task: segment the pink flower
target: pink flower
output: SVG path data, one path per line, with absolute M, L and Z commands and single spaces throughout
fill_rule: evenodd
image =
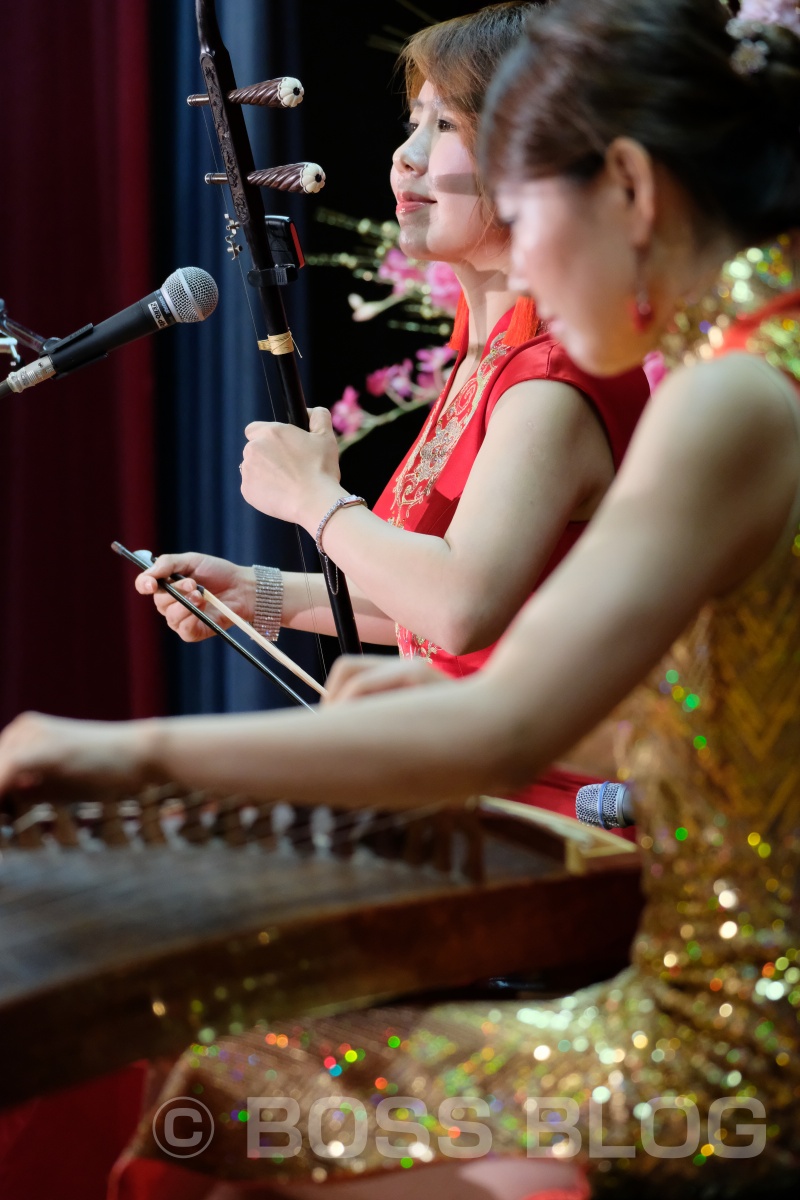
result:
M 368 375 L 365 381 L 366 389 L 372 396 L 381 396 L 385 394 L 392 367 L 386 367 L 375 371 Z
M 379 268 L 378 273 L 379 278 L 393 283 L 393 293 L 398 294 L 403 293 L 408 290 L 408 285 L 412 284 L 418 286 L 423 284 L 425 278 L 422 269 L 396 247 L 389 249 Z
M 383 368 L 371 373 L 366 379 L 366 389 L 371 395 L 378 396 L 384 395 L 391 388 L 404 398 L 412 393 L 412 385 L 410 377 L 413 365 L 411 359 L 406 359 L 403 363 Z
M 417 384 L 420 388 L 427 389 L 439 390 L 443 383 L 441 369 L 455 357 L 455 353 L 450 347 L 446 346 L 419 350 L 416 354 L 419 371 L 417 378 Z
M 361 426 L 366 415 L 359 403 L 359 393 L 351 386 L 347 386 L 341 398 L 332 406 L 331 413 L 333 427 L 340 434 L 346 435 L 356 432 Z
M 442 346 L 417 350 L 416 357 L 420 367 L 424 367 L 431 371 L 435 371 L 441 368 L 454 358 L 455 353 L 450 346 Z
M 667 374 L 667 368 L 662 354 L 658 350 L 648 354 L 644 359 L 643 368 L 649 384 L 651 393 L 655 391 Z
M 779 25 L 794 32 L 800 37 L 800 17 L 795 0 L 742 0 L 738 15 L 740 21 Z
M 431 303 L 436 307 L 454 315 L 456 310 L 461 291 L 461 287 L 451 266 L 444 262 L 433 262 L 428 267 L 426 273 L 426 281 L 429 287 Z

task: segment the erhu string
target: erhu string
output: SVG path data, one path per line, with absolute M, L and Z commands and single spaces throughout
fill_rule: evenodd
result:
M 316 612 L 309 579 L 309 571 L 302 542 L 302 535 L 299 527 L 295 525 L 295 536 L 304 579 L 307 600 L 312 621 L 314 637 L 323 678 L 328 679 L 321 634 L 317 623 Z M 216 172 L 226 173 L 220 169 L 223 165 L 218 157 L 219 144 L 214 130 L 212 137 L 209 112 L 204 106 L 203 111 L 204 124 Z M 259 341 L 258 325 L 255 316 L 242 263 L 238 262 L 238 266 L 243 290 L 256 342 Z M 278 417 L 264 357 L 260 352 L 259 357 L 260 365 L 266 388 L 272 420 L 278 422 Z M 232 220 L 225 211 L 225 200 L 221 190 L 218 195 L 218 202 L 225 221 Z M 237 261 L 240 255 L 232 250 L 233 256 Z M 236 236 L 234 229 L 231 235 Z

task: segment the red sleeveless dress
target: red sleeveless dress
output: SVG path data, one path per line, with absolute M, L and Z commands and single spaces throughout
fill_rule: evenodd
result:
M 560 344 L 546 330 L 519 346 L 507 346 L 503 337 L 512 317 L 512 309 L 498 322 L 489 337 L 477 369 L 451 401 L 449 383 L 433 407 L 419 437 L 376 503 L 375 513 L 403 530 L 441 537 L 446 534 L 483 441 L 495 406 L 509 389 L 519 383 L 542 379 L 568 384 L 580 391 L 601 423 L 609 443 L 615 470 L 619 466 L 650 393 L 645 372 L 639 367 L 615 378 L 591 377 L 574 364 Z M 462 678 L 482 668 L 497 643 L 475 652 L 455 656 L 412 631 L 397 626 L 398 647 L 403 657 L 421 657 L 451 677 Z M 593 778 L 553 768 L 516 798 L 573 816 L 576 790 Z M 584 521 L 567 523 L 538 581 L 542 582 L 568 553 L 588 524 Z M 450 379 L 466 354 L 466 335 Z

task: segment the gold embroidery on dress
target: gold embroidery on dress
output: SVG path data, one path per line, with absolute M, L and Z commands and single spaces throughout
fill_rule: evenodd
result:
M 509 350 L 502 333 L 494 338 L 487 353 L 480 362 L 474 375 L 468 380 L 449 405 L 441 401 L 434 407 L 395 484 L 390 520 L 398 527 L 404 528 L 405 512 L 429 497 L 440 474 L 476 410 L 498 362 Z M 432 425 L 436 427 L 434 434 L 430 437 Z
M 418 659 L 433 665 L 434 656 L 439 653 L 440 647 L 419 635 L 415 634 L 396 623 L 395 632 L 398 643 L 399 652 L 402 657 L 410 659 Z
M 509 350 L 502 333 L 494 338 L 487 353 L 479 363 L 476 371 L 447 406 L 443 400 L 435 406 L 396 481 L 389 523 L 404 528 L 405 512 L 429 497 L 441 472 L 477 409 L 497 363 Z M 396 634 L 401 655 L 407 658 L 419 658 L 432 664 L 440 649 L 436 644 L 396 624 Z M 435 423 L 435 433 L 430 438 L 431 428 Z

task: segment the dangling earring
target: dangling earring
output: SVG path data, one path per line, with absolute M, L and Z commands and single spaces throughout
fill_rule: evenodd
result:
M 633 326 L 637 333 L 644 333 L 649 329 L 653 322 L 655 314 L 651 305 L 647 288 L 643 280 L 642 262 L 639 256 L 637 262 L 637 284 L 634 297 L 629 303 L 629 310 Z
M 461 353 L 468 336 L 469 322 L 469 309 L 462 290 L 459 296 L 453 329 L 448 345 L 457 355 Z

